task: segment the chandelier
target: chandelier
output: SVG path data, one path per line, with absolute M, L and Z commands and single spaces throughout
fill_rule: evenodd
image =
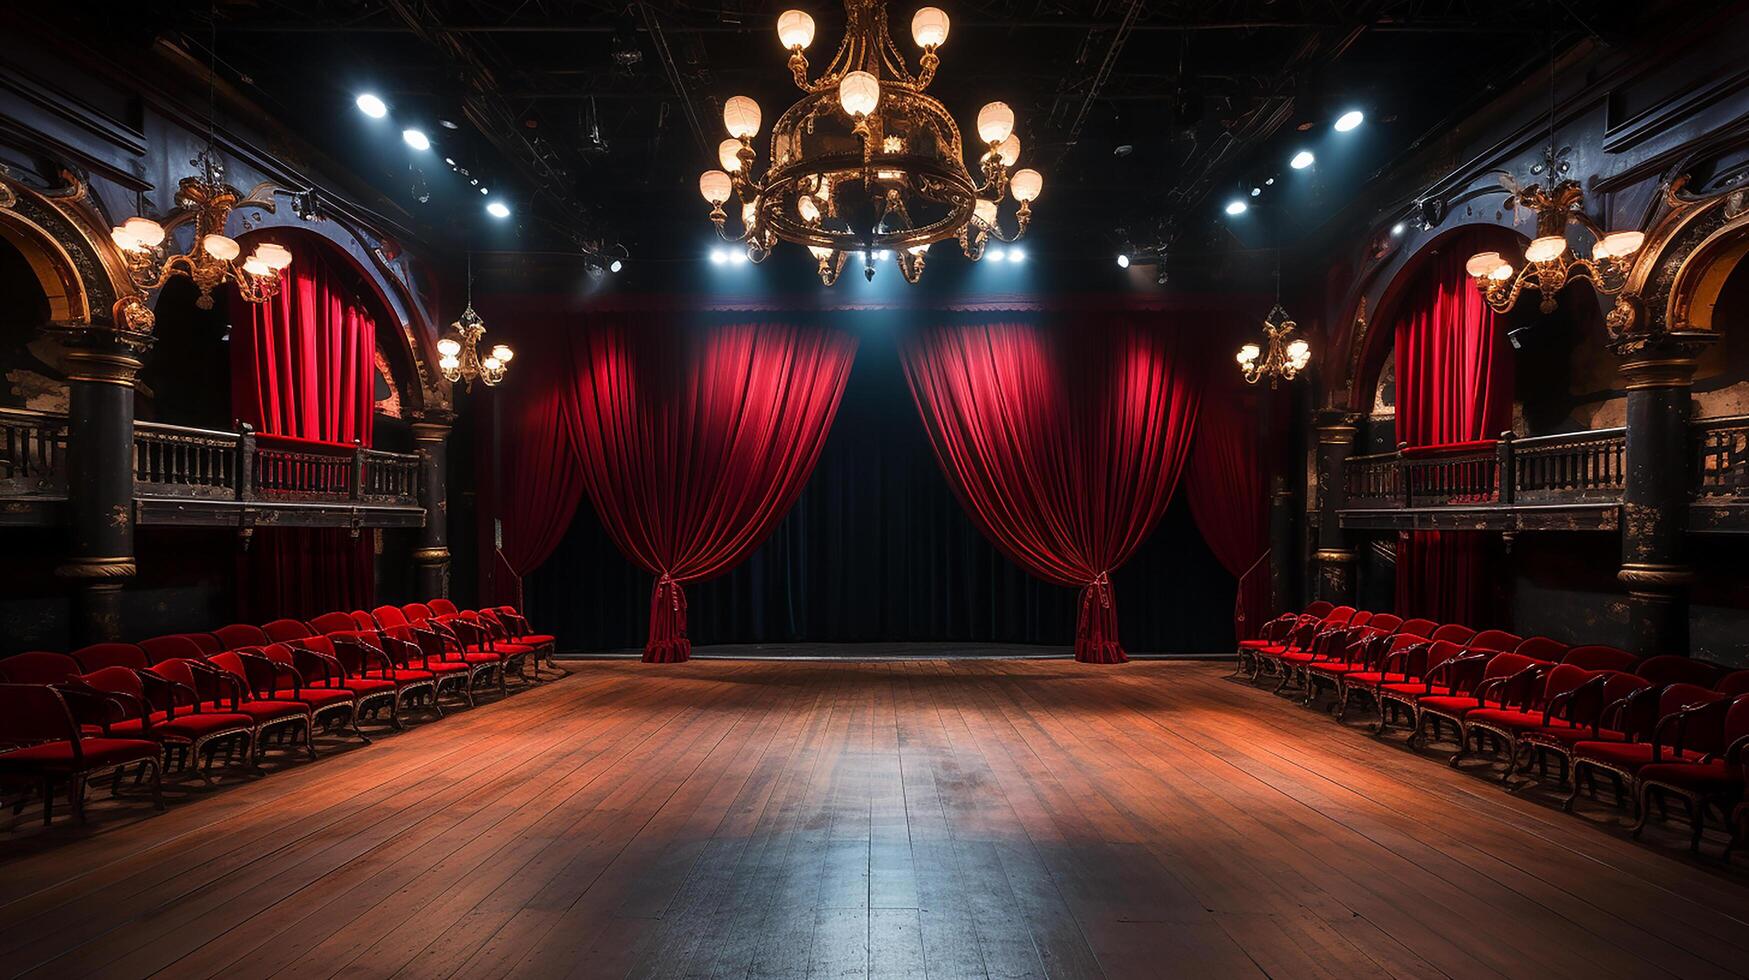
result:
M 514 354 L 510 347 L 501 343 L 494 345 L 483 358 L 479 353 L 486 331 L 484 320 L 473 310 L 470 300 L 458 320 L 450 325 L 453 336 L 445 336 L 438 341 L 439 368 L 445 379 L 453 383 L 465 381 L 470 392 L 476 379 L 488 386 L 494 386 L 503 380 Z
M 1644 233 L 1637 231 L 1604 232 L 1583 210 L 1583 193 L 1576 181 L 1565 179 L 1546 192 L 1539 183 L 1521 189 L 1510 177 L 1503 175 L 1501 181 L 1511 194 L 1509 206 L 1532 209 L 1537 219 L 1537 237 L 1524 248 L 1525 265 L 1517 270 L 1496 251 L 1481 252 L 1469 258 L 1465 269 L 1492 309 L 1500 313 L 1511 311 L 1526 288 L 1541 292 L 1540 311 L 1547 315 L 1557 309 L 1556 296 L 1570 281 L 1588 280 L 1599 294 L 1614 296 L 1623 290 L 1632 263 L 1630 259 L 1644 244 Z M 1591 234 L 1595 242 L 1590 259 L 1576 256 L 1564 234 L 1568 223 L 1579 224 Z
M 761 129 L 761 109 L 752 98 L 737 95 L 724 102 L 723 117 L 729 136 L 717 149 L 722 169 L 703 172 L 698 183 L 720 237 L 744 246 L 751 261 L 761 262 L 780 240 L 807 247 L 826 286 L 835 283 L 850 253 L 862 253 L 866 278 L 873 280 L 876 258 L 895 253 L 906 281 L 918 282 L 931 244 L 956 237 L 966 257 L 977 261 L 990 237 L 1008 243 L 1024 235 L 1044 179 L 1035 169 L 1011 170 L 1021 153 L 1012 109 L 1001 101 L 984 105 L 977 115 L 979 184 L 964 163 L 960 130 L 940 101 L 925 93 L 939 65 L 938 50 L 948 37 L 949 18 L 936 7 L 919 8 L 912 20 L 912 36 L 922 52 L 914 75 L 892 41 L 883 0 L 844 0 L 848 25 L 837 52 L 821 77 L 811 80 L 804 51 L 814 39 L 814 19 L 802 10 L 788 10 L 778 17 L 777 29 L 795 85 L 805 93 L 772 126 L 769 165 L 756 177 L 753 138 Z M 1000 229 L 998 207 L 1008 196 L 1018 202 L 1013 233 Z M 738 203 L 739 233 L 730 234 L 725 206 L 733 196 Z
M 247 258 L 241 258 L 241 244 L 224 233 L 232 211 L 242 206 L 273 210 L 272 201 L 246 197 L 224 182 L 224 166 L 210 144 L 189 162 L 201 171 L 179 181 L 174 211 L 162 222 L 135 215 L 110 232 L 135 285 L 146 292 L 160 288 L 176 275 L 187 276 L 200 291 L 195 305 L 204 310 L 213 308 L 213 290 L 227 281 L 234 282 L 240 295 L 249 302 L 259 303 L 279 293 L 280 273 L 292 263 L 291 251 L 273 242 L 260 242 Z M 164 245 L 171 230 L 192 220 L 196 229 L 186 253 L 168 254 Z
M 1246 343 L 1235 356 L 1247 384 L 1255 384 L 1266 376 L 1274 389 L 1279 381 L 1291 381 L 1309 364 L 1310 348 L 1306 340 L 1292 336 L 1298 326 L 1278 303 L 1263 322 L 1266 348 L 1255 343 Z

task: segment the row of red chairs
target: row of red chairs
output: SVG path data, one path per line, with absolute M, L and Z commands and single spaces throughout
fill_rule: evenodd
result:
M 527 684 L 541 681 L 541 657 L 551 666 L 555 637 L 534 633 L 523 616 L 509 605 L 464 611 L 442 598 L 423 603 L 324 614 L 308 621 L 286 618 L 260 625 L 234 624 L 206 633 L 173 634 L 131 643 L 98 643 L 67 654 L 35 651 L 0 659 L 0 788 L 18 791 L 15 813 L 40 789 L 45 825 L 52 820 L 56 786 L 65 782 L 74 816 L 82 821 L 85 784 L 103 771 L 113 773 L 112 793 L 119 794 L 124 770 L 137 765 L 136 783 L 149 782 L 155 806 L 163 808 L 162 781 L 167 772 L 180 769 L 209 780 L 218 753 L 245 771 L 261 773 L 260 758 L 270 744 L 316 756 L 315 731 L 345 731 L 368 744 L 359 722 L 380 719 L 401 730 L 403 709 L 427 709 L 441 718 L 445 696 L 473 705 L 481 688 L 492 686 L 505 695 L 509 676 Z
M 1709 809 L 1718 811 L 1733 831 L 1726 855 L 1749 834 L 1749 802 L 1745 802 L 1745 751 L 1749 749 L 1749 672 L 1680 656 L 1640 657 L 1603 644 L 1573 646 L 1545 637 L 1522 637 L 1504 630 L 1480 630 L 1317 602 L 1300 613 L 1283 616 L 1266 625 L 1260 638 L 1241 643 L 1238 670 L 1256 681 L 1273 676 L 1277 694 L 1297 688 L 1305 705 L 1330 692 L 1339 722 L 1356 702 L 1371 704 L 1374 733 L 1405 726 L 1413 747 L 1450 739 L 1458 746 L 1452 765 L 1484 752 L 1504 762 L 1500 780 L 1509 787 L 1535 763 L 1537 781 L 1549 778 L 1550 762 L 1558 763 L 1557 781 L 1570 787 L 1562 806 L 1570 811 L 1584 787 L 1594 795 L 1599 775 L 1613 781 L 1618 806 L 1628 802 L 1636 816 L 1632 835 L 1640 836 L 1654 807 L 1662 814 L 1671 798 L 1683 802 L 1693 849 L 1698 852 Z

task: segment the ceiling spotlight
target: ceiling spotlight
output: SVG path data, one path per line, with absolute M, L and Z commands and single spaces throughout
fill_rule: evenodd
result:
M 890 251 L 886 249 L 881 249 L 874 254 L 875 259 L 882 261 L 888 260 L 890 257 Z
M 1017 246 L 1008 250 L 1008 261 L 1011 263 L 1022 263 L 1026 260 L 1027 256 L 1025 251 Z
M 489 188 L 483 186 L 479 188 L 480 195 L 489 195 Z
M 717 248 L 712 248 L 709 254 L 709 258 L 712 264 L 717 265 L 723 265 L 727 260 L 727 254 L 723 249 Z
M 1262 191 L 1261 187 L 1254 186 L 1250 192 L 1250 196 L 1254 198 L 1261 196 Z
M 1272 176 L 1264 181 L 1265 186 L 1272 186 L 1275 182 L 1275 178 Z
M 1130 258 L 1127 254 L 1119 253 L 1116 260 L 1118 267 L 1122 269 L 1126 269 L 1130 267 L 1131 262 Z
M 1168 272 L 1163 259 L 1157 267 L 1156 282 L 1157 285 L 1163 286 L 1168 283 Z
M 380 119 L 385 117 L 388 111 L 386 103 L 379 97 L 370 93 L 365 93 L 357 96 L 355 103 L 356 107 L 367 116 L 374 119 Z
M 1296 170 L 1302 170 L 1312 166 L 1315 161 L 1314 154 L 1308 150 L 1300 150 L 1290 159 L 1290 167 Z
M 456 166 L 456 163 L 454 159 L 450 157 L 444 157 L 444 163 L 452 167 L 452 168 Z
M 439 119 L 439 125 L 443 128 L 449 130 L 454 130 L 458 129 L 458 125 L 454 121 L 447 119 Z
M 491 201 L 486 207 L 486 212 L 495 218 L 501 219 L 509 217 L 511 212 L 509 207 L 501 201 Z
M 1248 210 L 1248 206 L 1245 201 L 1238 199 L 1229 202 L 1225 207 L 1225 213 L 1231 216 L 1237 216 L 1243 214 Z
M 745 265 L 749 260 L 748 254 L 742 250 L 731 250 L 729 253 L 729 260 L 732 265 Z
M 1342 114 L 1334 124 L 1334 129 L 1338 132 L 1349 132 L 1359 127 L 1365 119 L 1363 112 L 1357 109 L 1352 109 Z
M 624 268 L 622 260 L 614 259 L 608 266 L 610 272 L 615 273 L 619 273 Z
M 402 137 L 404 142 L 411 148 L 418 151 L 424 151 L 430 149 L 431 143 L 427 135 L 420 130 L 411 128 L 403 130 Z
M 1005 250 L 1000 247 L 990 248 L 986 256 L 991 262 L 1002 262 L 1006 260 L 1008 256 Z
M 1397 222 L 1391 229 L 1391 234 L 1394 236 L 1401 236 L 1405 230 L 1405 225 L 1401 222 Z

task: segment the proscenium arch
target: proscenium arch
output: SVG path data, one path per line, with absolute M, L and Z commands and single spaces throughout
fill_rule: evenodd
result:
M 1395 268 L 1382 267 L 1375 272 L 1389 272 L 1389 277 L 1381 285 L 1376 281 L 1355 299 L 1355 306 L 1363 299 L 1368 299 L 1368 331 L 1359 341 L 1363 345 L 1350 377 L 1348 394 L 1349 410 L 1363 413 L 1369 411 L 1384 356 L 1391 348 L 1395 322 L 1402 306 L 1407 288 L 1423 270 L 1428 260 L 1443 247 L 1466 235 L 1476 236 L 1478 244 L 1506 254 L 1528 243 L 1528 239 L 1511 227 L 1491 222 L 1471 222 L 1454 226 L 1425 241 L 1395 264 Z M 1350 345 L 1357 341 L 1351 336 Z
M 50 322 L 67 324 L 88 324 L 90 319 L 90 303 L 84 280 L 67 248 L 44 228 L 12 207 L 0 207 L 0 235 L 23 256 L 48 301 Z
M 1708 235 L 1682 262 L 1675 275 L 1665 313 L 1666 328 L 1673 330 L 1718 330 L 1713 318 L 1716 305 L 1727 280 L 1749 254 L 1749 208 Z
M 25 256 L 50 303 L 50 323 L 64 327 L 117 327 L 130 331 L 150 331 L 150 323 L 135 319 L 141 301 L 121 257 L 107 233 L 108 224 L 80 175 L 62 170 L 63 186 L 45 191 L 0 174 L 0 233 Z

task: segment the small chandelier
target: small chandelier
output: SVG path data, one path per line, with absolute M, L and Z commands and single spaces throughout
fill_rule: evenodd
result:
M 1291 337 L 1298 326 L 1278 303 L 1263 322 L 1266 348 L 1255 343 L 1248 343 L 1242 346 L 1235 356 L 1247 384 L 1256 384 L 1261 378 L 1268 377 L 1271 388 L 1275 388 L 1279 381 L 1291 381 L 1309 364 L 1310 348 L 1306 339 Z
M 243 206 L 273 211 L 272 201 L 244 197 L 224 180 L 224 166 L 210 144 L 189 162 L 201 171 L 179 181 L 175 210 L 162 222 L 135 215 L 110 232 L 135 285 L 144 291 L 157 290 L 178 274 L 190 278 L 200 291 L 195 305 L 202 310 L 213 309 L 213 290 L 227 281 L 234 282 L 241 297 L 258 304 L 279 293 L 280 273 L 293 262 L 290 250 L 271 242 L 259 243 L 247 258 L 241 258 L 241 244 L 224 233 L 232 211 Z M 196 229 L 187 252 L 168 255 L 164 245 L 170 230 L 192 220 Z
M 788 9 L 777 18 L 777 29 L 795 85 L 805 93 L 772 126 L 770 165 L 756 178 L 753 139 L 761 127 L 761 109 L 753 99 L 739 95 L 724 102 L 723 117 L 729 137 L 717 147 L 721 168 L 703 172 L 698 183 L 720 237 L 744 246 L 751 261 L 761 262 L 781 239 L 807 247 L 823 283 L 833 285 L 851 252 L 862 252 L 866 278 L 873 280 L 876 260 L 894 254 L 908 283 L 919 281 L 931 243 L 956 237 L 966 256 L 978 261 L 989 238 L 1011 242 L 1024 235 L 1044 179 L 1035 169 L 1012 170 L 1022 149 L 1011 108 L 1000 101 L 984 105 L 976 117 L 982 184 L 974 181 L 965 162 L 959 128 L 942 103 L 925 92 L 940 64 L 937 52 L 949 34 L 949 18 L 939 7 L 921 7 L 912 18 L 912 36 L 922 53 L 913 75 L 889 35 L 885 3 L 879 0 L 844 0 L 848 24 L 837 53 L 819 79 L 810 80 L 804 51 L 814 39 L 814 19 L 804 11 Z M 1013 233 L 1000 230 L 998 207 L 1010 195 L 1018 204 Z M 737 199 L 740 232 L 728 233 L 725 203 Z
M 445 336 L 438 341 L 439 370 L 450 383 L 465 382 L 470 392 L 476 379 L 488 386 L 494 386 L 503 380 L 514 354 L 510 347 L 501 343 L 494 345 L 483 358 L 479 352 L 486 330 L 485 321 L 472 309 L 471 300 L 457 320 L 450 326 L 453 336 Z
M 1583 194 L 1578 183 L 1569 179 L 1553 185 L 1552 193 L 1535 184 L 1521 189 L 1508 176 L 1501 179 L 1512 195 L 1508 205 L 1535 212 L 1538 236 L 1524 249 L 1525 265 L 1517 270 L 1496 251 L 1481 252 L 1469 258 L 1465 269 L 1492 309 L 1502 314 L 1514 308 L 1523 290 L 1533 289 L 1541 293 L 1540 311 L 1547 315 L 1557 310 L 1556 295 L 1571 281 L 1586 279 L 1599 294 L 1614 296 L 1623 290 L 1632 263 L 1630 258 L 1643 246 L 1645 235 L 1637 230 L 1606 233 L 1583 211 Z M 1590 232 L 1595 242 L 1590 259 L 1576 256 L 1568 244 L 1564 230 L 1569 223 L 1579 224 Z

